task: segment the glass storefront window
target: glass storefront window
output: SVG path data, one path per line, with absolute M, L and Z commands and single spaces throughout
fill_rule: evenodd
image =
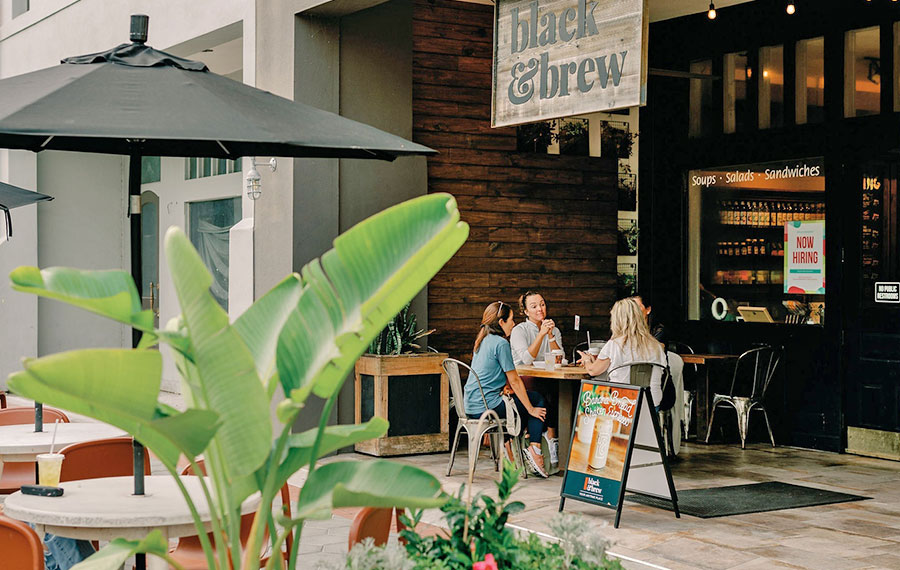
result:
M 688 214 L 688 318 L 692 320 L 748 321 L 796 324 L 819 323 L 824 310 L 824 289 L 825 183 L 823 161 L 820 157 L 787 161 L 694 170 L 689 173 Z
M 748 107 L 748 82 L 752 79 L 753 71 L 750 67 L 747 52 L 725 54 L 724 59 L 723 74 L 725 79 L 724 86 L 724 132 L 729 133 L 745 131 L 749 128 L 752 116 Z
M 823 122 L 825 117 L 824 84 L 824 37 L 818 37 L 796 42 L 796 123 L 799 124 Z
M 229 273 L 229 253 L 230 235 L 228 230 L 242 218 L 242 203 L 240 197 L 188 203 L 188 234 L 191 242 L 197 250 L 201 258 L 213 277 L 213 282 L 209 290 L 226 312 L 228 308 Z
M 713 133 L 713 84 L 712 80 L 696 79 L 690 79 L 690 114 L 689 137 L 700 137 L 707 136 Z M 712 60 L 691 61 L 690 72 L 695 74 L 712 75 Z
M 759 76 L 759 129 L 776 128 L 784 125 L 784 51 L 782 45 L 764 47 L 760 49 L 760 66 L 761 72 Z
M 880 112 L 881 75 L 880 42 L 880 30 L 878 26 L 869 28 L 849 31 L 845 33 L 844 100 L 844 117 L 855 117 L 875 114 Z

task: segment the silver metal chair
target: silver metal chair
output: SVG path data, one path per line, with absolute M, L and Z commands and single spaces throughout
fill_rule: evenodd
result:
M 690 428 L 692 424 L 692 414 L 695 397 L 694 391 L 688 390 L 684 390 L 684 411 L 682 425 L 682 432 L 684 440 L 688 439 Z M 669 341 L 667 348 L 668 350 L 677 354 L 696 354 L 691 345 L 677 341 Z M 693 364 L 694 375 L 698 374 L 698 368 L 697 364 Z
M 474 473 L 483 435 L 488 432 L 490 436 L 492 458 L 495 464 L 495 471 L 499 471 L 499 460 L 501 456 L 503 442 L 501 436 L 506 433 L 512 436 L 511 444 L 516 468 L 523 468 L 522 451 L 520 443 L 521 421 L 515 406 L 507 406 L 507 417 L 503 419 L 497 418 L 496 414 L 483 420 L 469 418 L 465 409 L 465 396 L 459 370 L 460 366 L 469 371 L 468 381 L 476 381 L 485 409 L 488 408 L 482 385 L 476 373 L 466 364 L 456 359 L 448 358 L 442 361 L 442 366 L 448 377 L 454 406 L 459 419 L 448 465 L 447 476 L 451 474 L 460 438 L 460 431 L 465 430 L 468 437 L 468 457 L 470 478 Z M 523 470 L 527 479 L 527 469 Z
M 587 340 L 579 343 L 573 348 L 572 353 L 572 359 L 569 361 L 573 363 L 578 361 L 578 357 L 579 359 L 577 352 L 579 348 L 584 347 L 586 351 L 589 347 Z
M 728 406 L 735 409 L 742 449 L 745 449 L 745 444 L 748 431 L 750 412 L 758 410 L 762 412 L 773 448 L 775 443 L 769 420 L 764 405 L 765 393 L 777 369 L 781 359 L 783 349 L 779 347 L 766 346 L 751 349 L 741 354 L 736 364 L 731 386 L 728 394 L 714 394 L 706 439 L 707 444 L 712 431 L 716 408 Z M 749 396 L 738 396 L 736 388 L 739 377 L 746 378 L 749 373 L 750 392 Z
M 661 377 L 665 370 L 665 366 L 657 362 L 632 362 L 617 366 L 608 370 L 608 374 L 615 370 L 626 367 L 630 368 L 630 384 L 634 386 L 646 387 L 649 388 L 653 379 L 654 374 L 658 373 Z M 672 437 L 672 419 L 671 410 L 662 410 L 658 412 L 658 418 L 665 451 L 668 457 L 674 456 L 674 443 Z M 658 402 L 653 402 L 654 407 L 658 405 Z

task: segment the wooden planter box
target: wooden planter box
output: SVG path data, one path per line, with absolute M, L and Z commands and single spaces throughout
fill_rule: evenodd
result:
M 355 444 L 355 451 L 378 456 L 442 452 L 449 451 L 449 383 L 440 363 L 449 356 L 443 352 L 384 356 L 365 354 L 360 357 L 355 366 L 355 421 L 359 423 L 366 422 L 374 416 L 383 417 L 391 423 L 388 432 L 384 437 Z

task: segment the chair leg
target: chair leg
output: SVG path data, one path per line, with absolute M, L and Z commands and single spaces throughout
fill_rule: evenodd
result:
M 773 434 L 767 414 L 767 413 L 764 407 L 760 407 L 763 413 L 769 435 L 773 448 L 776 447 Z
M 709 439 L 711 434 L 715 413 L 717 406 L 714 405 L 711 410 L 710 415 L 707 432 L 705 440 L 705 443 L 709 443 Z
M 491 448 L 493 453 L 492 454 L 495 466 L 495 471 L 499 473 L 500 463 L 500 459 L 505 452 L 503 445 L 500 441 L 500 433 L 491 433 L 490 436 Z
M 528 479 L 528 469 L 525 468 L 524 461 L 522 454 L 523 452 L 521 444 L 521 436 L 514 436 L 511 441 L 512 441 L 513 452 L 515 461 L 515 466 L 517 469 L 521 469 L 524 475 L 524 479 Z
M 481 440 L 484 432 L 480 433 L 468 432 L 469 446 L 468 455 L 469 475 L 473 476 L 474 474 L 481 445 Z
M 460 433 L 463 428 L 463 424 L 458 424 L 454 438 L 453 445 L 451 449 L 451 454 L 447 470 L 447 476 L 450 476 L 454 462 L 460 438 Z
M 749 407 L 742 405 L 737 405 L 736 408 L 737 417 L 739 433 L 741 441 L 741 448 L 745 450 L 745 445 L 748 432 L 749 420 Z

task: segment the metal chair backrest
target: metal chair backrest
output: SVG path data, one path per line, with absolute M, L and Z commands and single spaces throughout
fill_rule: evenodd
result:
M 459 367 L 462 367 L 469 371 L 468 382 L 474 378 L 477 385 L 486 411 L 488 408 L 486 398 L 479 378 L 472 368 L 463 362 L 452 358 L 447 358 L 442 361 L 442 366 L 447 374 L 450 381 L 451 391 L 454 400 L 457 413 L 460 418 L 467 418 L 467 414 L 465 408 L 465 394 L 459 372 Z
M 0 409 L 0 425 L 16 425 L 34 423 L 35 407 L 15 407 L 11 408 Z M 43 422 L 50 425 L 58 419 L 62 423 L 69 423 L 69 419 L 66 414 L 61 411 L 54 408 L 43 407 Z
M 70 444 L 59 452 L 65 456 L 60 475 L 60 482 L 108 477 L 132 476 L 134 470 L 133 439 L 129 437 L 118 437 Z M 144 454 L 144 475 L 151 475 L 150 461 L 148 454 Z
M 667 350 L 673 352 L 677 354 L 695 354 L 695 352 L 691 346 L 685 343 L 677 341 L 669 341 L 667 344 Z M 699 367 L 695 364 L 693 366 L 694 371 L 697 372 Z
M 14 568 L 18 570 L 44 570 L 44 562 L 43 547 L 40 539 L 36 532 L 25 523 L 0 514 L 0 551 L 3 557 L 3 568 Z
M 582 341 L 584 342 L 579 343 L 573 348 L 572 355 L 572 360 L 569 362 L 577 362 L 578 358 L 577 356 L 577 352 L 580 347 L 584 346 L 586 350 L 589 348 L 588 343 L 587 341 Z
M 630 369 L 630 384 L 635 386 L 650 387 L 652 376 L 658 368 L 660 375 L 665 368 L 665 366 L 657 362 L 647 362 L 641 361 L 639 362 L 633 362 L 622 364 L 608 370 L 607 374 L 619 369 L 629 367 Z
M 765 346 L 745 351 L 738 359 L 735 368 L 729 395 L 734 396 L 741 396 L 735 393 L 740 373 L 750 374 L 750 383 L 751 387 L 749 397 L 753 400 L 762 400 L 780 362 L 782 354 L 782 347 Z

